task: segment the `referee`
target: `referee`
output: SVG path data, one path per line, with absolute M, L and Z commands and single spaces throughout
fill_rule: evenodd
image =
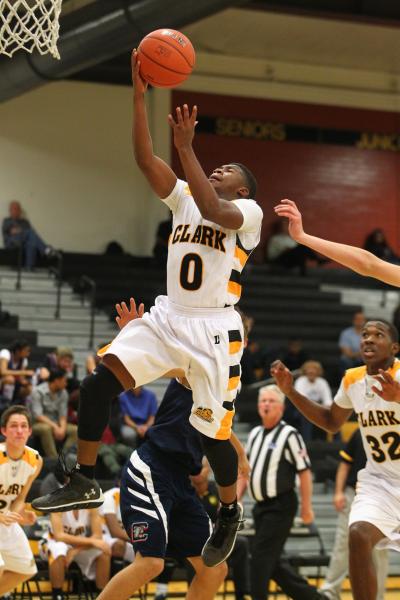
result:
M 311 501 L 312 493 L 312 481 L 309 458 L 302 438 L 296 429 L 282 421 L 285 397 L 276 385 L 269 385 L 259 389 L 258 411 L 262 424 L 252 429 L 249 435 L 246 451 L 252 469 L 249 481 L 240 480 L 238 487 L 239 499 L 243 494 L 247 486 L 250 494 L 256 502 L 253 511 L 255 534 L 252 548 L 251 569 L 251 592 L 253 600 L 267 600 L 269 583 L 272 578 L 287 595 L 295 600 L 321 600 L 325 597 L 299 575 L 280 557 L 298 509 L 298 503 L 295 487 L 296 474 L 300 475 L 301 517 L 305 524 L 311 523 L 314 518 Z

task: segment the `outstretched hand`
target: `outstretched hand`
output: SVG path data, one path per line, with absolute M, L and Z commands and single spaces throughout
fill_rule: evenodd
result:
M 191 146 L 194 137 L 195 129 L 197 122 L 197 105 L 193 106 L 191 114 L 187 104 L 184 104 L 182 108 L 178 106 L 176 109 L 176 121 L 171 113 L 168 116 L 168 121 L 173 131 L 174 137 L 174 143 L 177 150 L 181 149 L 185 147 Z
M 275 213 L 279 216 L 288 218 L 289 222 L 289 233 L 292 238 L 301 244 L 304 233 L 302 222 L 302 217 L 301 213 L 294 202 L 288 199 L 283 199 L 278 205 L 274 207 Z
M 400 403 L 400 383 L 393 379 L 393 377 L 387 372 L 379 368 L 379 374 L 374 377 L 379 382 L 381 387 L 372 386 L 372 391 L 385 400 L 391 402 L 395 402 Z
M 279 360 L 275 360 L 271 365 L 270 371 L 271 375 L 275 379 L 276 383 L 282 392 L 287 396 L 289 395 L 293 388 L 293 376 L 289 369 Z
M 115 305 L 116 310 L 118 314 L 115 318 L 117 325 L 121 329 L 131 321 L 142 317 L 144 313 L 144 305 L 142 302 L 137 309 L 136 304 L 134 298 L 130 298 L 130 302 L 129 309 L 125 302 L 119 303 Z
M 131 61 L 132 81 L 133 85 L 136 92 L 143 93 L 147 90 L 148 84 L 143 78 L 140 73 L 140 62 L 138 53 L 136 49 L 133 49 L 131 56 Z

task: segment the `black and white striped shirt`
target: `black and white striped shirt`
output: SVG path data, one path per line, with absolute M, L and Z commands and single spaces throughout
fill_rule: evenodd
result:
M 262 425 L 256 427 L 251 430 L 246 447 L 246 452 L 252 469 L 248 489 L 251 496 L 257 501 L 261 501 L 275 497 L 280 494 L 289 491 L 295 487 L 296 474 L 311 467 L 310 462 L 304 442 L 298 431 L 293 427 L 281 420 L 273 429 L 267 429 Z

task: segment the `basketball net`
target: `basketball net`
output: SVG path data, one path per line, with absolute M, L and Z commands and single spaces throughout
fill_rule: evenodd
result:
M 17 51 L 22 49 L 31 53 L 35 48 L 43 55 L 49 53 L 55 58 L 59 59 L 60 57 L 57 47 L 57 42 L 59 35 L 59 22 L 62 0 L 0 0 L 0 53 L 10 57 Z

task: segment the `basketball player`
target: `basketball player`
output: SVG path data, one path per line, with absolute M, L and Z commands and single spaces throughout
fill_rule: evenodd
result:
M 103 538 L 108 542 L 112 549 L 112 556 L 122 558 L 127 562 L 131 563 L 134 559 L 133 546 L 129 543 L 130 539 L 123 528 L 120 506 L 120 487 L 114 487 L 104 492 L 104 504 L 99 508 L 99 512 L 103 520 Z
M 102 521 L 97 509 L 84 509 L 65 512 L 61 514 L 51 514 L 49 529 L 44 535 L 40 550 L 41 557 L 48 561 L 53 600 L 63 600 L 64 596 L 62 590 L 65 579 L 65 571 L 72 562 L 76 562 L 85 576 L 90 580 L 95 580 L 97 590 L 103 589 L 109 579 L 110 573 L 111 545 L 102 537 Z
M 332 405 L 328 408 L 320 405 L 299 394 L 293 386 L 293 376 L 281 361 L 275 361 L 271 367 L 271 372 L 281 390 L 304 416 L 316 425 L 327 431 L 337 432 L 354 410 L 357 416 L 367 458 L 366 468 L 359 472 L 355 499 L 351 508 L 349 520 L 349 568 L 354 600 L 376 600 L 377 580 L 372 555 L 373 548 L 391 548 L 400 552 L 400 461 L 400 361 L 394 357 L 399 352 L 398 331 L 393 325 L 383 320 L 370 321 L 364 325 L 361 335 L 361 355 L 365 365 L 347 370 Z
M 243 511 L 236 499 L 237 455 L 230 441 L 234 404 L 240 381 L 240 361 L 243 349 L 243 331 L 240 317 L 234 308 L 241 295 L 240 274 L 251 252 L 259 242 L 263 213 L 254 200 L 256 182 L 249 170 L 238 162 L 217 167 L 208 179 L 197 160 L 192 146 L 197 118 L 197 107 L 190 112 L 187 105 L 176 108 L 176 119 L 169 115 L 174 140 L 187 181 L 180 180 L 166 163 L 153 154 L 145 105 L 146 84 L 140 76 L 137 54 L 133 51 L 132 60 L 134 99 L 133 142 L 136 161 L 154 191 L 173 212 L 173 225 L 167 267 L 168 297 L 158 297 L 154 307 L 141 318 L 128 324 L 104 351 L 103 362 L 82 384 L 80 398 L 78 464 L 65 487 L 45 497 L 36 499 L 33 507 L 47 511 L 61 511 L 76 507 L 101 505 L 103 498 L 100 488 L 93 478 L 100 437 L 107 423 L 111 399 L 123 390 L 146 384 L 178 368 L 178 375 L 186 377 L 193 392 L 193 405 L 190 421 L 202 436 L 206 455 L 213 470 L 219 489 L 221 508 L 213 532 L 202 556 L 209 565 L 224 561 L 232 549 Z M 217 537 L 218 549 L 213 545 Z
M 360 274 L 380 280 L 390 285 L 400 287 L 400 266 L 382 260 L 366 250 L 348 245 L 325 240 L 309 234 L 305 233 L 302 223 L 302 216 L 295 203 L 295 202 L 284 198 L 274 209 L 276 214 L 289 219 L 289 232 L 292 238 L 300 244 L 304 245 L 351 269 Z
M 142 586 L 163 571 L 165 556 L 189 560 L 197 573 L 188 590 L 187 598 L 191 600 L 213 600 L 227 572 L 226 562 L 210 568 L 204 565 L 200 553 L 209 536 L 211 524 L 203 506 L 190 482 L 198 477 L 202 469 L 203 449 L 200 434 L 188 423 L 192 405 L 192 392 L 176 380 L 172 380 L 159 407 L 153 426 L 149 429 L 144 443 L 133 453 L 122 474 L 120 494 L 122 522 L 135 550 L 135 561 L 113 577 L 100 596 L 100 600 L 126 600 Z M 130 309 L 123 303 L 117 306 L 119 327 L 124 327 L 132 320 L 141 316 L 142 310 L 137 313 L 135 303 L 131 300 Z M 248 476 L 248 464 L 244 450 L 239 441 L 233 438 L 239 457 L 239 467 L 242 474 Z
M 37 571 L 33 554 L 26 536 L 20 525 L 34 525 L 36 518 L 34 512 L 25 509 L 25 499 L 35 479 L 38 475 L 42 467 L 42 460 L 37 451 L 27 447 L 26 443 L 32 432 L 30 416 L 24 406 L 14 405 L 7 409 L 1 416 L 1 433 L 5 438 L 5 442 L 0 443 L 0 596 L 7 594 L 19 584 L 33 576 Z

